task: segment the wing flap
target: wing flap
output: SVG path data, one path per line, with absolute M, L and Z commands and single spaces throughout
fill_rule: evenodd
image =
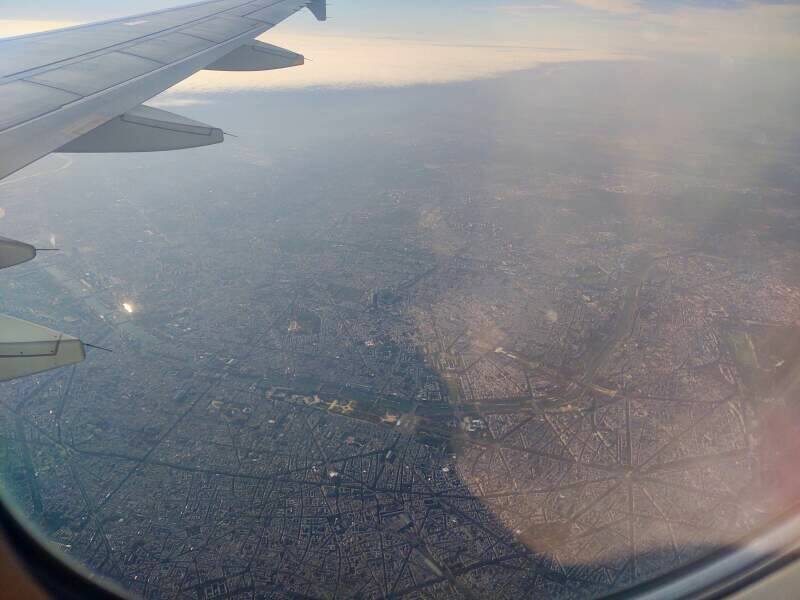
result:
M 237 36 L 255 29 L 261 24 L 257 21 L 233 16 L 220 16 L 203 22 L 181 30 L 182 33 L 192 35 L 216 43 L 222 43 Z
M 287 18 L 302 8 L 305 4 L 300 4 L 278 3 L 277 5 L 261 9 L 247 15 L 248 18 L 255 19 L 271 26 L 273 26 L 279 22 Z
M 196 53 L 214 46 L 213 42 L 181 33 L 174 33 L 151 39 L 126 48 L 125 52 L 137 56 L 157 61 L 164 64 L 190 56 Z
M 266 0 L 248 2 L 247 4 L 233 8 L 227 11 L 227 14 L 238 16 L 245 16 L 259 9 L 265 8 L 274 3 L 274 1 Z
M 87 96 L 153 71 L 164 65 L 152 60 L 119 52 L 114 52 L 61 67 L 30 77 L 28 81 L 46 85 L 82 96 Z
M 106 123 L 57 150 L 66 153 L 103 153 L 164 151 L 199 147 L 220 143 L 225 140 L 222 130 L 157 108 L 142 105 Z
M 53 111 L 79 99 L 79 95 L 60 90 L 56 90 L 39 84 L 23 81 L 16 81 L 0 85 L 0 131 L 20 121 L 31 119 Z
M 59 64 L 130 40 L 130 36 L 119 35 L 115 36 L 108 35 L 103 28 L 99 27 L 93 30 L 81 31 L 67 31 L 57 37 L 48 38 L 46 37 L 6 41 L 0 41 L 0 77 L 10 77 L 37 69 Z

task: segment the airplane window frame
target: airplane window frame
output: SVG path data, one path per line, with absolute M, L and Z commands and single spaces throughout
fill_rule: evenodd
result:
M 0 488 L 0 536 L 26 570 L 26 574 L 37 584 L 47 596 L 68 600 L 92 599 L 129 600 L 134 597 L 110 581 L 98 578 L 76 561 L 50 548 L 45 538 L 25 521 L 24 515 L 5 498 L 5 493 Z
M 761 528 L 742 538 L 734 545 L 725 546 L 701 558 L 649 580 L 645 580 L 627 589 L 607 595 L 604 600 L 662 600 L 687 598 L 709 600 L 728 597 L 749 587 L 786 567 L 800 564 L 800 507 L 794 507 L 771 520 Z
M 789 511 L 774 516 L 761 527 L 738 540 L 657 577 L 635 582 L 628 588 L 602 596 L 610 600 L 672 598 L 715 598 L 726 597 L 741 591 L 790 565 L 800 565 L 800 507 L 795 507 Z M 75 558 L 61 551 L 39 531 L 23 512 L 5 493 L 0 484 L 0 538 L 6 541 L 10 553 L 24 565 L 26 574 L 41 587 L 45 594 L 60 598 L 134 598 L 134 592 L 126 590 L 122 585 L 95 573 Z M 311 9 L 320 20 L 325 14 L 325 0 L 309 0 Z
M 605 600 L 651 600 L 693 598 L 708 600 L 726 597 L 743 590 L 785 567 L 800 563 L 800 506 L 775 519 L 761 531 L 742 539 L 737 545 L 724 547 L 702 558 L 650 580 L 642 581 L 627 589 L 604 596 Z M 0 533 L 16 556 L 26 567 L 28 575 L 38 583 L 45 593 L 61 599 L 90 599 L 129 600 L 135 597 L 109 580 L 96 577 L 76 561 L 49 548 L 45 538 L 28 524 L 21 513 L 7 501 L 0 489 Z

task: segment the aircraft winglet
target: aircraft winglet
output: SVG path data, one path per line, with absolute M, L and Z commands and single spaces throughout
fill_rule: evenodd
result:
M 327 19 L 326 0 L 311 0 L 308 7 L 314 15 L 319 21 L 324 21 Z

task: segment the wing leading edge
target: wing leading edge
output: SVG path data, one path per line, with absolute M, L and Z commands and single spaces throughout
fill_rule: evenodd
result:
M 0 180 L 52 152 L 135 152 L 168 150 L 208 145 L 223 141 L 222 130 L 142 104 L 148 100 L 202 69 L 245 71 L 274 69 L 302 65 L 303 56 L 254 39 L 306 6 L 320 20 L 326 20 L 326 0 L 208 0 L 196 4 L 109 21 L 0 40 Z M 85 354 L 83 343 L 73 337 L 0 315 L 0 381 L 82 361 Z M 0 270 L 35 258 L 36 250 L 29 245 L 0 237 Z

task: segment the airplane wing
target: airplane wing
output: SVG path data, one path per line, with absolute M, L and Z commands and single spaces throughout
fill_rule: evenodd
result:
M 326 0 L 209 0 L 190 5 L 126 18 L 0 40 L 0 180 L 52 152 L 137 152 L 170 150 L 208 145 L 223 141 L 222 130 L 142 103 L 201 70 L 249 71 L 282 68 L 304 64 L 303 56 L 259 41 L 255 38 L 306 6 L 320 20 L 326 20 Z M 83 360 L 83 346 L 73 349 L 76 339 L 47 329 L 0 315 L 0 381 Z M 0 270 L 35 258 L 37 249 L 28 244 L 0 237 Z
M 167 111 L 142 110 L 149 115 L 135 114 L 128 118 L 123 117 L 149 99 L 202 69 L 233 70 L 261 70 L 302 64 L 302 56 L 259 42 L 255 38 L 307 5 L 321 21 L 326 17 L 325 0 L 211 0 L 192 5 L 115 20 L 0 40 L 0 179 L 53 151 L 138 151 L 169 149 L 161 126 L 176 131 L 175 147 L 185 147 L 220 140 L 220 131 L 177 117 L 172 119 Z M 80 138 L 107 124 L 106 128 L 79 143 Z M 147 145 L 151 135 L 156 139 L 152 149 Z M 121 149 L 113 143 L 116 137 Z M 129 136 L 137 138 L 134 145 Z

